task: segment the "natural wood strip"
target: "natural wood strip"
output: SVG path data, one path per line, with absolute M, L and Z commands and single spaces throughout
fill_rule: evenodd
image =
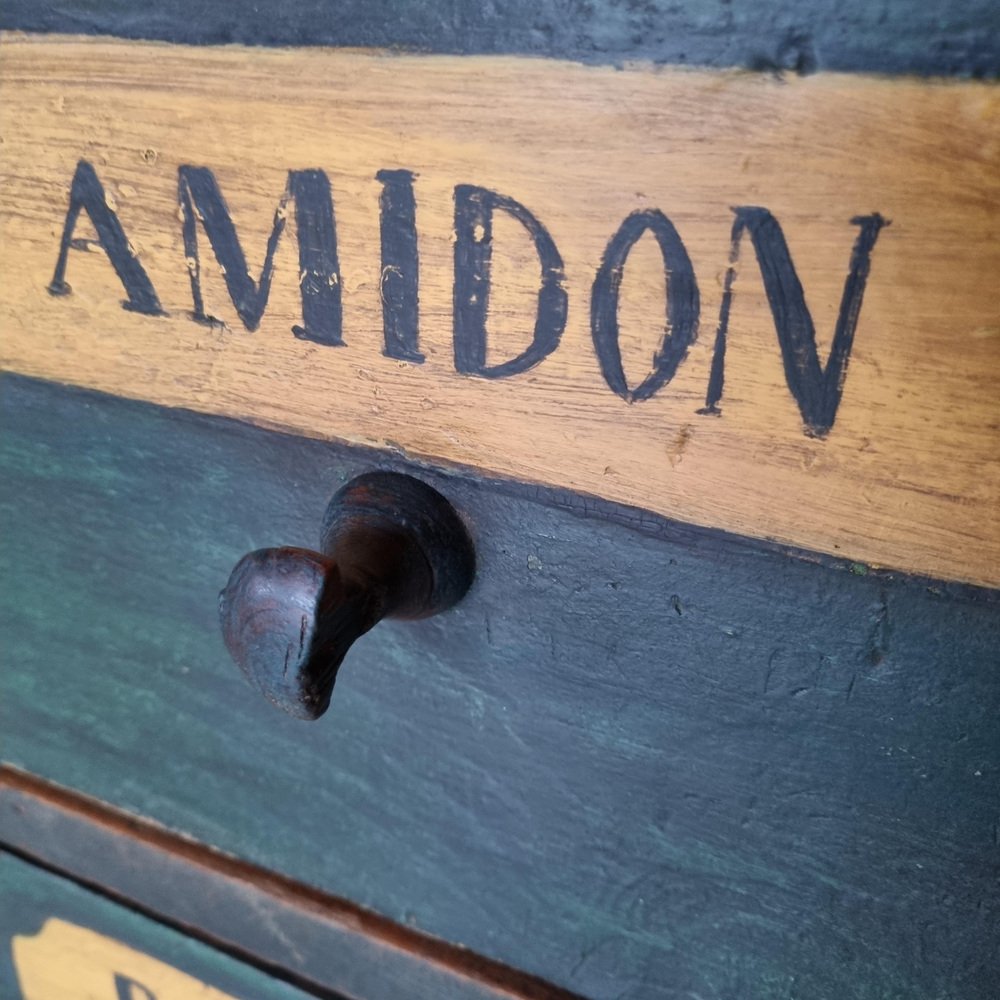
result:
M 688 521 L 938 577 L 1000 586 L 997 417 L 1000 394 L 1000 240 L 1000 94 L 995 85 L 816 74 L 803 80 L 729 72 L 602 68 L 517 58 L 404 56 L 331 50 L 272 51 L 7 35 L 0 50 L 0 270 L 0 366 L 21 372 L 330 438 L 364 442 L 603 496 Z M 546 226 L 564 260 L 569 319 L 558 349 L 530 371 L 496 381 L 457 373 L 453 362 L 454 185 L 475 183 L 518 199 Z M 271 297 L 258 331 L 248 332 L 234 311 L 203 229 L 197 229 L 206 309 L 226 326 L 195 324 L 178 204 L 178 167 L 209 167 L 224 194 L 255 278 L 289 169 L 322 168 L 333 185 L 343 300 L 343 349 L 299 340 L 289 330 L 301 322 L 294 209 L 277 252 Z M 629 212 L 654 207 L 670 217 L 691 257 L 701 296 L 700 333 L 674 378 L 650 399 L 627 404 L 602 378 L 590 331 L 591 288 L 609 240 Z M 734 289 L 721 417 L 702 416 L 730 248 L 733 206 L 765 206 L 780 223 L 816 326 L 821 361 L 826 361 L 857 229 L 849 220 L 878 211 L 892 224 L 878 234 L 840 408 L 826 438 L 809 437 L 784 375 L 775 326 L 750 240 L 744 236 Z M 420 365 L 382 356 L 378 170 L 414 170 L 420 265 Z M 122 310 L 123 288 L 102 252 L 68 252 L 69 296 L 49 295 L 75 164 L 91 162 L 168 316 L 153 317 Z M 500 212 L 495 216 L 489 364 L 517 355 L 530 339 L 540 264 L 521 224 Z M 627 260 L 619 312 L 624 369 L 635 388 L 662 336 L 664 285 L 661 256 L 647 233 Z M 84 216 L 74 235 L 94 236 Z

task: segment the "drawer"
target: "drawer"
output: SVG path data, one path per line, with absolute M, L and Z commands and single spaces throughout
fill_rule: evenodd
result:
M 703 533 L 621 508 L 585 506 L 569 495 L 445 474 L 380 455 L 8 375 L 3 384 L 4 537 L 10 567 L 4 613 L 14 669 L 4 673 L 4 757 L 13 764 L 431 934 L 591 996 L 625 983 L 639 995 L 655 982 L 731 983 L 734 976 L 807 984 L 811 995 L 842 995 L 860 981 L 914 996 L 960 981 L 976 996 L 997 926 L 983 883 L 995 836 L 998 614 L 991 592 L 821 561 Z M 440 487 L 470 519 L 479 569 L 473 589 L 456 609 L 418 624 L 384 622 L 360 641 L 341 673 L 330 713 L 315 724 L 284 717 L 249 689 L 221 647 L 215 595 L 243 551 L 276 543 L 312 545 L 331 487 L 372 466 L 408 471 Z
M 524 973 L 392 921 L 362 907 L 177 834 L 165 827 L 6 766 L 0 767 L 0 831 L 5 851 L 44 867 L 48 873 L 42 885 L 69 885 L 53 875 L 70 876 L 73 881 L 208 946 L 202 950 L 227 955 L 322 1000 L 338 1000 L 342 997 L 433 997 L 442 1000 L 500 1000 L 506 998 L 572 1000 L 573 994 Z M 3 896 L 16 904 L 19 898 L 12 892 Z M 13 909 L 9 919 L 20 919 L 21 910 Z
M 39 8 L 14 0 L 1 15 L 0 222 L 0 848 L 11 897 L 12 962 L 56 946 L 112 955 L 127 1000 L 203 988 L 234 996 L 529 998 L 992 998 L 1000 916 L 991 881 L 1000 833 L 1000 484 L 996 205 L 1000 205 L 999 24 L 974 1 L 902 14 L 847 0 L 835 14 L 762 0 L 743 12 L 611 3 L 462 8 L 435 1 L 375 14 L 345 1 L 302 12 L 271 3 L 198 9 L 183 0 L 118 19 L 110 2 Z M 386 620 L 356 641 L 340 671 L 328 713 L 310 723 L 277 712 L 240 676 L 220 631 L 220 593 L 241 556 L 268 547 L 317 550 L 330 496 L 369 471 L 407 475 L 439 491 L 456 508 L 475 549 L 475 581 L 456 606 L 420 621 Z
M 305 1000 L 310 995 L 187 936 L 5 852 L 0 852 L 0 892 L 4 901 L 0 913 L 0 985 L 4 996 L 13 1000 L 80 1000 L 85 997 L 132 1000 Z

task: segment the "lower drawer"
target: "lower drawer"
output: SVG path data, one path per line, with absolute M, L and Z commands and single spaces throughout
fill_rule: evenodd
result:
M 304 1000 L 307 994 L 229 956 L 9 854 L 0 851 L 0 995 L 9 1000 L 219 1000 Z

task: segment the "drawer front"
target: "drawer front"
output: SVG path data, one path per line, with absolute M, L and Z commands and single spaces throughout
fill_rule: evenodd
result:
M 12 1000 L 173 1000 L 304 1000 L 308 995 L 185 935 L 8 854 L 0 851 L 0 942 L 0 986 L 3 996 Z
M 659 982 L 721 996 L 752 980 L 784 996 L 793 977 L 812 996 L 851 996 L 860 983 L 885 995 L 932 996 L 962 982 L 965 996 L 985 995 L 997 916 L 984 882 L 995 846 L 1000 624 L 994 594 L 796 557 L 559 494 L 438 474 L 383 456 L 7 375 L 3 390 L 5 576 L 4 615 L 14 668 L 3 672 L 4 756 L 18 766 L 163 823 L 175 830 L 587 995 L 608 995 L 615 987 L 653 996 Z M 218 631 L 215 597 L 235 560 L 249 548 L 279 543 L 311 545 L 331 487 L 372 466 L 406 469 L 441 487 L 470 519 L 480 561 L 474 589 L 455 610 L 422 623 L 384 623 L 359 642 L 340 676 L 329 716 L 312 725 L 283 716 L 250 691 L 225 654 Z

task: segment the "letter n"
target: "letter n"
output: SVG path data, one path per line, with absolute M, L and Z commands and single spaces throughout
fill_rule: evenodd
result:
M 274 258 L 285 224 L 288 201 L 295 201 L 299 260 L 299 279 L 303 325 L 292 329 L 296 337 L 328 345 L 342 346 L 342 313 L 340 280 L 332 196 L 328 177 L 320 170 L 289 171 L 287 186 L 276 211 L 259 282 L 250 277 L 246 260 L 227 206 L 212 172 L 206 168 L 184 165 L 179 168 L 178 195 L 182 214 L 183 238 L 191 283 L 195 319 L 207 322 L 201 285 L 201 271 L 196 224 L 200 221 L 221 268 L 232 304 L 247 330 L 257 330 L 268 301 L 274 266 Z
M 852 251 L 830 353 L 825 368 L 821 365 L 817 350 L 815 328 L 782 230 L 777 220 L 766 208 L 748 206 L 733 208 L 736 218 L 732 227 L 730 261 L 724 284 L 722 303 L 705 406 L 698 412 L 717 414 L 724 387 L 724 363 L 736 265 L 744 232 L 749 232 L 762 275 L 780 346 L 787 385 L 797 403 L 808 435 L 823 439 L 832 429 L 840 402 L 870 266 L 871 254 L 880 232 L 890 222 L 877 213 L 853 218 L 851 222 L 861 228 Z
M 125 309 L 148 315 L 165 315 L 151 281 L 135 254 L 92 165 L 84 160 L 79 160 L 71 183 L 69 208 L 66 215 L 57 263 L 48 290 L 53 296 L 69 295 L 72 287 L 65 280 L 69 249 L 81 249 L 80 243 L 72 238 L 81 209 L 86 212 L 97 233 L 97 242 L 104 251 L 129 297 L 122 304 Z

